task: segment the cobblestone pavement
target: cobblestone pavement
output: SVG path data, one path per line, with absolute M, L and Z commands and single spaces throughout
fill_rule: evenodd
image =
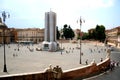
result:
M 6 59 L 7 69 L 8 73 L 4 73 L 3 70 L 3 52 L 3 46 L 0 47 L 0 75 L 13 74 L 21 73 L 34 72 L 42 71 L 50 65 L 48 64 L 52 64 L 53 67 L 57 65 L 58 65 L 64 70 L 66 70 L 78 67 L 85 66 L 85 62 L 88 58 L 88 63 L 89 65 L 94 58 L 97 63 L 101 61 L 100 60 L 101 58 L 105 59 L 106 55 L 106 49 L 103 45 L 102 47 L 103 44 L 102 44 L 99 45 L 98 43 L 96 47 L 95 45 L 97 44 L 92 43 L 82 43 L 82 50 L 83 54 L 82 59 L 82 64 L 79 64 L 80 54 L 80 49 L 76 49 L 76 47 L 79 47 L 79 44 L 75 43 L 63 43 L 62 46 L 66 49 L 64 50 L 63 51 L 61 55 L 61 51 L 54 52 L 40 51 L 36 51 L 36 48 L 40 46 L 40 44 L 38 45 L 39 44 L 29 45 L 31 46 L 25 45 L 27 46 L 20 45 L 20 49 L 18 52 L 17 48 L 18 50 L 17 44 L 12 44 L 6 45 Z M 34 49 L 33 52 L 28 49 L 28 47 L 32 49 Z

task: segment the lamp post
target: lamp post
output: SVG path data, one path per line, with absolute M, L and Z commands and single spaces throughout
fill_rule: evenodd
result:
M 82 64 L 81 58 L 82 52 L 81 54 L 82 47 L 81 42 L 82 38 L 82 34 L 81 31 L 82 33 L 81 27 L 83 22 L 84 22 L 86 21 L 82 19 L 80 15 L 80 19 L 78 20 L 77 19 L 77 24 L 78 22 L 79 20 L 80 25 L 80 60 L 79 64 Z
M 3 72 L 7 72 L 6 61 L 6 60 L 5 47 L 5 29 L 3 29 L 3 37 L 4 49 L 4 67 Z M 6 18 L 9 18 L 10 16 L 11 15 L 7 12 L 3 11 L 4 12 L 1 12 L 2 14 L 4 25 L 5 23 Z

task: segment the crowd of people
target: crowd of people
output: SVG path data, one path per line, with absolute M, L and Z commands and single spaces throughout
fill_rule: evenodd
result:
M 118 67 L 119 65 L 119 61 L 117 61 L 117 62 L 113 60 L 113 61 L 110 62 L 110 69 L 111 71 L 115 69 L 115 67 Z

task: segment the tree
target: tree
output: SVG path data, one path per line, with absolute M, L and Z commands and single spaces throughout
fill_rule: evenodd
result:
M 63 30 L 63 35 L 65 38 L 66 39 L 73 39 L 74 35 L 75 36 L 74 32 L 70 26 L 69 24 L 69 26 L 66 24 L 65 23 Z
M 89 39 L 93 39 L 98 40 L 102 42 L 104 41 L 106 37 L 105 33 L 105 29 L 104 25 L 96 25 L 95 29 L 90 29 L 93 31 L 91 32 L 90 30 L 89 35 Z
M 89 33 L 89 39 L 95 39 L 95 29 L 90 29 L 88 35 Z
M 96 30 L 94 28 L 92 35 L 92 39 L 93 39 L 97 40 L 96 35 L 97 37 L 96 32 Z
M 68 36 L 67 24 L 66 23 L 63 27 L 63 35 L 65 38 L 66 40 Z
M 100 41 L 103 42 L 104 42 L 105 38 L 106 38 L 105 31 L 105 27 L 102 25 L 96 25 L 95 32 L 95 38 Z
M 69 24 L 68 30 L 69 28 L 68 32 L 69 31 L 68 33 L 70 34 L 68 35 L 71 40 L 73 39 L 75 35 L 74 32 L 70 26 Z
M 89 34 L 85 32 L 84 31 L 82 38 L 82 40 L 89 39 Z

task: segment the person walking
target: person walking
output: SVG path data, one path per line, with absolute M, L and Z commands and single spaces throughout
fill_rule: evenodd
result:
M 86 65 L 88 65 L 88 59 L 85 61 Z
M 103 60 L 103 58 L 101 58 L 100 61 L 101 63 Z

